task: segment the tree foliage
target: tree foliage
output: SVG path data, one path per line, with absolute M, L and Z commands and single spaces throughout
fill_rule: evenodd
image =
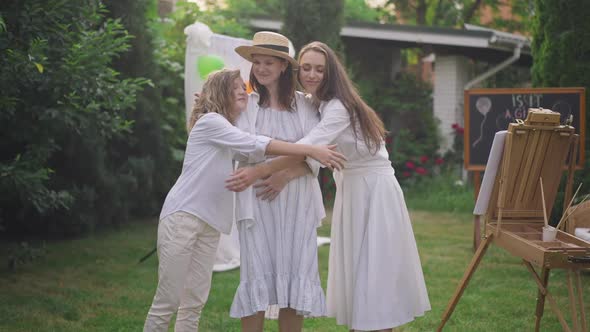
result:
M 130 37 L 118 20 L 104 19 L 105 8 L 97 1 L 85 0 L 17 1 L 1 2 L 0 61 L 0 128 L 2 135 L 0 142 L 0 216 L 7 231 L 18 232 L 75 232 L 90 228 L 99 223 L 115 223 L 113 214 L 120 213 L 125 217 L 125 190 L 134 180 L 120 170 L 125 167 L 125 160 L 110 158 L 110 143 L 129 136 L 133 123 L 124 114 L 133 107 L 137 95 L 148 82 L 145 78 L 122 78 L 110 65 L 115 58 L 129 49 Z
M 532 70 L 533 82 L 534 87 L 586 87 L 586 129 L 590 124 L 588 101 L 590 96 L 590 21 L 588 17 L 590 13 L 590 2 L 583 0 L 560 1 L 556 0 L 536 0 L 536 13 L 534 25 L 533 54 L 534 61 Z M 585 172 L 578 172 L 578 180 L 586 183 L 590 182 L 590 173 L 586 171 L 590 166 L 589 158 L 590 154 L 590 137 L 587 133 L 585 142 L 586 152 Z M 586 187 L 585 191 L 590 192 Z
M 296 49 L 300 49 L 304 45 L 315 40 L 321 40 L 335 49 L 340 48 L 340 32 L 343 22 L 343 0 L 320 1 L 312 0 L 285 0 L 284 24 L 281 32 L 290 38 Z
M 106 7 L 99 1 L 84 0 L 70 1 L 9 1 L 0 6 L 2 21 L 1 52 L 7 54 L 2 67 L 2 102 L 8 106 L 2 122 L 9 139 L 3 141 L 0 186 L 3 201 L 1 215 L 8 231 L 74 233 L 105 225 L 125 222 L 130 214 L 137 216 L 156 214 L 179 169 L 186 135 L 184 131 L 184 107 L 179 104 L 182 94 L 168 95 L 166 79 L 169 73 L 165 56 L 157 57 L 153 25 L 159 19 L 156 14 L 156 1 L 106 1 Z M 183 81 L 178 75 L 170 81 Z M 28 131 L 22 129 L 29 124 Z
M 376 8 L 382 15 L 382 21 L 421 25 L 455 27 L 462 27 L 464 23 L 481 24 L 481 14 L 484 9 L 489 9 L 492 16 L 490 22 L 486 23 L 486 26 L 506 31 L 527 33 L 530 29 L 533 6 L 532 0 L 453 0 L 449 1 L 441 0 L 388 0 Z M 500 13 L 508 8 L 512 15 L 505 19 Z
M 197 21 L 201 22 L 209 26 L 213 32 L 234 37 L 248 38 L 252 38 L 252 32 L 250 28 L 250 19 L 261 15 L 274 17 L 280 15 L 280 0 L 228 0 L 221 2 L 212 0 L 204 2 L 207 4 L 201 9 L 193 2 L 188 2 L 183 0 L 176 3 L 176 10 L 163 21 L 160 28 L 167 33 L 174 31 L 181 34 L 183 38 L 176 40 L 170 39 L 171 35 L 166 35 L 166 40 L 173 43 L 180 42 L 184 43 L 184 35 L 183 31 L 184 27 Z
M 370 7 L 365 0 L 345 0 L 343 13 L 345 22 L 378 22 L 382 19 L 383 14 L 379 9 Z
M 125 158 L 129 161 L 126 169 L 137 181 L 138 185 L 133 188 L 129 201 L 131 213 L 136 216 L 154 215 L 158 213 L 166 194 L 179 174 L 186 137 L 183 93 L 177 94 L 169 89 L 170 85 L 182 85 L 182 78 L 167 66 L 165 55 L 161 57 L 158 32 L 153 28 L 159 20 L 157 12 L 157 2 L 153 0 L 103 0 L 108 10 L 106 15 L 120 21 L 131 36 L 130 48 L 113 61 L 113 67 L 124 77 L 146 77 L 156 84 L 145 87 L 138 95 L 134 106 L 126 115 L 134 121 L 133 136 L 112 143 L 113 155 L 121 159 Z
M 3 135 L 0 144 L 0 229 L 13 233 L 47 233 L 74 234 L 100 226 L 125 222 L 129 216 L 157 215 L 165 195 L 179 173 L 186 139 L 184 107 L 184 63 L 185 45 L 184 27 L 198 20 L 210 25 L 215 32 L 249 38 L 252 32 L 227 8 L 213 8 L 203 13 L 194 3 L 180 2 L 178 12 L 165 19 L 157 17 L 157 0 L 49 0 L 11 0 L 0 3 L 0 127 Z

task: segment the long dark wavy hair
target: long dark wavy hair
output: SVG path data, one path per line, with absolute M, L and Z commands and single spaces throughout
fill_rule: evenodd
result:
M 349 114 L 352 128 L 356 139 L 360 138 L 358 131 L 360 129 L 362 138 L 369 149 L 372 153 L 376 153 L 380 148 L 387 133 L 385 129 L 382 121 L 375 111 L 363 101 L 354 85 L 348 76 L 342 64 L 335 53 L 330 47 L 323 43 L 318 41 L 314 41 L 304 46 L 300 51 L 298 60 L 301 61 L 302 56 L 307 52 L 314 51 L 324 55 L 326 60 L 323 80 L 318 88 L 315 98 L 320 101 L 328 101 L 334 98 L 338 98 L 343 103 Z
M 297 82 L 292 64 L 288 61 L 279 57 L 273 57 L 288 64 L 286 70 L 282 72 L 278 80 L 278 88 L 279 94 L 278 99 L 280 106 L 292 112 Z M 268 89 L 257 80 L 252 70 L 251 70 L 249 79 L 252 90 L 258 93 L 260 97 L 258 104 L 261 106 L 267 106 L 270 101 L 270 95 Z

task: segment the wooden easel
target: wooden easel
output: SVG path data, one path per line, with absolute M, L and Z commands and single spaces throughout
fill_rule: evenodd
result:
M 543 208 L 539 183 L 539 177 L 543 178 L 548 216 L 553 206 L 564 166 L 568 155 L 575 156 L 577 138 L 572 127 L 559 125 L 559 113 L 531 109 L 525 123 L 510 124 L 504 145 L 501 165 L 497 172 L 485 218 L 484 230 L 485 236 L 478 248 L 445 311 L 437 331 L 441 331 L 453 312 L 468 283 L 488 248 L 492 243 L 505 249 L 515 256 L 522 258 L 524 264 L 538 286 L 535 331 L 539 331 L 545 300 L 548 300 L 552 311 L 556 314 L 564 331 L 571 331 L 560 310 L 548 289 L 550 270 L 554 268 L 562 268 L 568 270 L 568 286 L 574 331 L 588 331 L 583 304 L 581 282 L 579 270 L 590 267 L 590 244 L 559 230 L 556 240 L 552 242 L 543 242 L 541 238 L 543 222 Z M 575 158 L 570 158 L 567 190 L 571 196 Z M 535 270 L 533 264 L 542 267 L 540 276 Z M 576 284 L 577 293 L 573 290 Z

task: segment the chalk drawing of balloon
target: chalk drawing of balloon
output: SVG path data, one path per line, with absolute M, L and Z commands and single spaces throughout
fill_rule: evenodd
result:
M 480 114 L 484 116 L 490 111 L 492 104 L 490 98 L 486 97 L 479 97 L 476 102 L 476 108 Z
M 475 106 L 479 113 L 483 115 L 483 118 L 480 124 L 480 136 L 473 142 L 472 146 L 477 147 L 484 139 L 486 127 L 489 127 L 487 116 L 491 108 L 492 104 L 490 98 L 486 97 L 479 97 L 476 101 Z

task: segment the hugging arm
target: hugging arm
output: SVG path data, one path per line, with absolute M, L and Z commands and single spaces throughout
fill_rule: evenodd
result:
M 238 192 L 243 191 L 257 180 L 263 178 L 267 178 L 276 172 L 290 167 L 295 163 L 299 163 L 305 159 L 302 157 L 293 157 L 276 158 L 269 162 L 257 164 L 257 166 L 241 168 L 234 172 L 226 182 L 226 187 L 230 190 Z M 333 153 L 333 156 L 327 161 L 321 163 L 330 168 L 334 167 L 340 170 L 345 160 L 344 156 L 337 152 L 333 151 L 336 145 L 328 146 L 329 151 Z M 319 146 L 314 146 L 302 144 L 292 144 L 303 149 L 323 149 L 325 149 Z M 271 143 L 279 142 L 285 144 L 291 144 L 287 143 L 273 140 Z M 317 160 L 321 161 L 318 157 L 310 156 Z M 270 153 L 274 155 L 279 153 Z
M 297 161 L 303 160 L 306 156 L 315 159 L 323 165 L 329 167 L 340 167 L 345 159 L 343 155 L 333 150 L 336 146 L 324 146 L 305 144 L 295 144 L 272 139 L 264 136 L 252 135 L 241 130 L 234 126 L 221 116 L 211 116 L 200 118 L 198 130 L 188 139 L 204 139 L 216 145 L 231 149 L 235 156 L 238 153 L 247 154 L 270 155 L 286 155 L 293 159 L 282 160 L 267 167 L 262 170 L 265 177 L 277 171 L 289 167 L 295 159 Z
M 339 100 L 333 100 L 327 104 L 323 111 L 324 116 L 318 125 L 313 128 L 305 137 L 301 139 L 298 143 L 309 144 L 330 144 L 350 126 L 350 117 L 348 112 Z M 280 169 L 286 164 L 294 164 L 303 159 L 294 159 L 291 157 L 278 157 L 267 163 L 258 165 L 254 167 L 243 168 L 234 173 L 227 182 L 227 188 L 233 191 L 242 191 L 258 179 L 269 177 L 272 173 L 271 168 Z M 281 182 L 294 178 L 291 176 L 299 176 L 304 175 L 305 169 L 301 168 L 293 171 L 296 173 L 288 173 L 276 176 L 282 176 L 285 178 L 279 179 L 272 179 Z M 317 176 L 320 167 L 319 163 L 312 159 L 308 158 L 305 161 L 309 169 L 313 174 Z M 267 170 L 263 170 L 266 166 Z

